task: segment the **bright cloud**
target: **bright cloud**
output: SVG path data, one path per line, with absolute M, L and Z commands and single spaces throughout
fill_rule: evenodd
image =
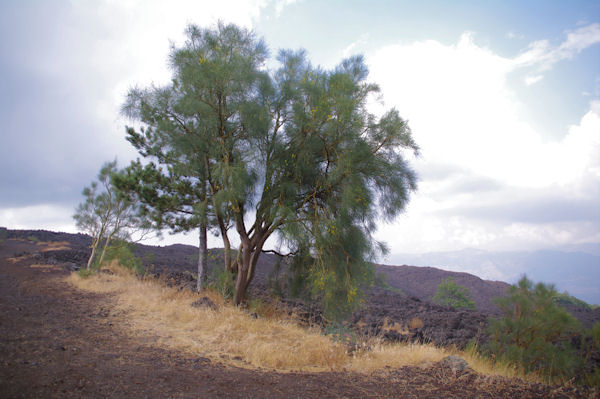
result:
M 44 229 L 63 232 L 76 233 L 74 223 L 70 223 L 72 219 L 73 209 L 58 205 L 48 204 L 42 204 L 40 205 L 30 206 L 15 208 L 6 208 L 0 209 L 0 217 L 1 225 L 13 229 Z
M 475 43 L 471 34 L 464 34 L 456 44 L 447 46 L 435 41 L 427 41 L 387 46 L 369 55 L 372 79 L 381 85 L 387 106 L 396 107 L 409 121 L 424 156 L 415 163 L 423 178 L 418 192 L 406 215 L 396 224 L 382 227 L 380 237 L 402 237 L 403 243 L 389 243 L 400 251 L 454 250 L 466 247 L 507 248 L 516 245 L 542 247 L 546 245 L 597 241 L 600 220 L 581 221 L 581 209 L 590 210 L 588 217 L 597 217 L 592 205 L 600 193 L 600 101 L 593 102 L 578 124 L 569 127 L 561 141 L 549 141 L 527 121 L 523 119 L 519 99 L 507 81 L 510 74 L 529 65 L 522 54 L 514 58 L 503 57 Z M 566 40 L 555 50 L 535 43 L 527 52 L 530 60 L 538 59 L 538 63 L 557 62 L 598 41 L 595 37 L 600 25 L 592 25 L 568 34 Z M 511 211 L 510 207 L 530 209 L 535 218 Z M 506 219 L 493 216 L 500 211 L 505 212 Z M 542 79 L 541 75 L 532 77 L 531 84 Z M 520 215 L 527 221 L 509 220 Z M 532 48 L 544 49 L 534 55 Z
M 525 84 L 528 86 L 532 85 L 542 80 L 543 79 L 543 75 L 536 75 L 534 76 L 529 76 L 525 78 Z

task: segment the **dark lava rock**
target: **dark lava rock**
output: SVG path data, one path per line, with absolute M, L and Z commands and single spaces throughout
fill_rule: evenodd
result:
M 82 250 L 74 250 L 71 249 L 67 250 L 58 250 L 42 252 L 41 254 L 45 262 L 53 264 L 62 263 L 67 263 L 79 265 L 86 265 L 89 258 L 89 252 Z
M 465 372 L 472 370 L 469 365 L 465 360 L 458 356 L 451 355 L 444 358 L 439 362 L 442 366 L 450 368 L 455 374 L 461 374 Z
M 454 345 L 463 349 L 469 341 L 482 336 L 487 322 L 487 314 L 475 311 L 459 311 L 450 307 L 438 305 L 400 294 L 381 289 L 374 289 L 368 299 L 365 307 L 354 314 L 352 320 L 353 324 L 359 327 L 362 333 L 369 335 L 379 335 L 390 341 L 431 343 L 441 346 Z
M 198 300 L 194 301 L 190 306 L 198 308 L 203 307 L 207 307 L 211 309 L 217 311 L 218 307 L 210 298 L 206 297 L 203 297 Z

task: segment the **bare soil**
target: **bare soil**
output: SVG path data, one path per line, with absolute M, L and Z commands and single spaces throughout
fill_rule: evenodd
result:
M 316 373 L 280 373 L 272 371 L 239 368 L 159 347 L 155 344 L 156 338 L 134 339 L 122 333 L 118 326 L 126 321 L 126 315 L 115 312 L 114 299 L 106 295 L 82 293 L 64 281 L 72 265 L 68 263 L 41 264 L 39 252 L 47 246 L 20 239 L 4 239 L 0 247 L 0 398 L 216 398 L 505 398 L 540 398 L 597 397 L 597 391 L 532 384 L 516 379 L 483 376 L 470 372 L 455 373 L 448 367 L 438 364 L 384 370 L 369 374 L 352 373 L 343 371 Z

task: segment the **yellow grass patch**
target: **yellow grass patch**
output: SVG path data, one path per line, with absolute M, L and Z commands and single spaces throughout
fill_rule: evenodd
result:
M 71 249 L 68 242 L 64 241 L 51 241 L 47 242 L 38 242 L 37 245 L 41 247 L 42 247 L 41 252 L 55 251 L 62 250 L 67 250 Z
M 250 368 L 265 368 L 282 371 L 292 370 L 313 371 L 337 370 L 344 369 L 366 373 L 389 367 L 416 366 L 427 367 L 449 355 L 456 354 L 464 358 L 475 371 L 488 375 L 519 376 L 510 368 L 495 366 L 487 359 L 477 356 L 475 352 L 464 352 L 427 345 L 411 344 L 386 344 L 374 337 L 365 343 L 371 349 L 358 351 L 349 356 L 344 346 L 324 335 L 317 329 L 301 326 L 293 319 L 283 317 L 274 312 L 272 317 L 253 318 L 249 312 L 226 303 L 220 295 L 211 291 L 205 291 L 201 296 L 208 296 L 219 308 L 215 311 L 207 307 L 195 308 L 190 305 L 201 297 L 197 293 L 166 286 L 159 281 L 148 279 L 138 279 L 129 271 L 113 264 L 108 267 L 114 274 L 97 273 L 87 278 L 81 278 L 75 272 L 66 279 L 81 290 L 110 294 L 116 301 L 115 312 L 124 316 L 115 322 L 115 326 L 143 341 L 153 342 L 157 345 L 182 351 L 198 356 L 207 357 L 215 361 L 223 361 Z
M 429 344 L 403 343 L 385 343 L 375 338 L 371 343 L 369 350 L 361 351 L 353 357 L 347 368 L 351 370 L 361 372 L 370 372 L 386 368 L 398 368 L 406 366 L 418 366 L 426 368 L 450 355 L 457 355 L 464 359 L 474 371 L 480 374 L 487 375 L 524 378 L 522 373 L 508 365 L 494 364 L 488 359 L 478 354 L 473 350 L 462 351 L 452 347 L 444 348 Z M 527 380 L 535 380 L 531 376 Z
M 67 280 L 81 289 L 99 293 L 109 293 L 115 298 L 117 309 L 124 312 L 127 325 L 123 326 L 127 332 L 136 336 L 154 336 L 158 345 L 184 351 L 216 360 L 229 359 L 240 359 L 248 367 L 263 367 L 282 370 L 328 370 L 341 368 L 347 361 L 346 351 L 342 345 L 331 341 L 317 330 L 302 328 L 291 320 L 259 318 L 253 318 L 244 310 L 227 304 L 215 293 L 208 291 L 203 293 L 219 306 L 217 312 L 205 307 L 195 308 L 190 304 L 201 297 L 197 293 L 167 287 L 154 280 L 140 280 L 121 268 L 112 266 L 113 275 L 99 273 L 84 279 L 73 273 Z

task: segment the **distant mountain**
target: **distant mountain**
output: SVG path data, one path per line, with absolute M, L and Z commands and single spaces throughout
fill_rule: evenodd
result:
M 553 250 L 543 250 L 528 252 L 492 252 L 475 249 L 467 249 L 459 251 L 426 253 L 422 254 L 395 254 L 390 258 L 391 263 L 419 266 L 435 266 L 446 270 L 469 273 L 485 279 L 505 281 L 514 284 L 524 273 L 533 281 L 555 284 L 558 291 L 567 291 L 572 295 L 591 304 L 600 304 L 600 256 L 584 252 L 572 252 Z

